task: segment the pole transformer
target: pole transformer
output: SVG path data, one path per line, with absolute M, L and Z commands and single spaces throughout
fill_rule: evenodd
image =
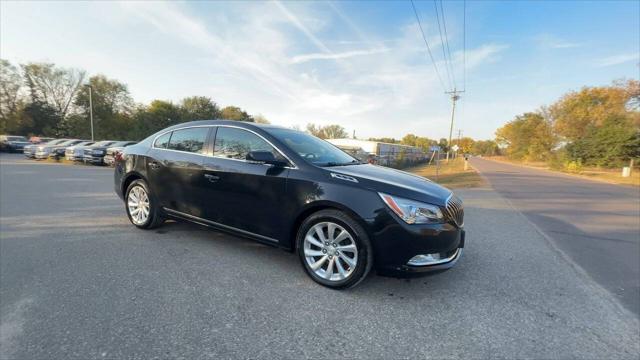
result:
M 465 90 L 459 91 L 454 88 L 454 90 L 449 92 L 445 92 L 446 94 L 450 94 L 451 95 L 452 103 L 452 111 L 451 118 L 450 129 L 447 147 L 446 161 L 449 162 L 449 160 L 451 149 L 451 145 L 453 129 L 455 112 L 456 102 L 456 101 L 460 99 L 459 93 L 463 93 L 464 91 Z

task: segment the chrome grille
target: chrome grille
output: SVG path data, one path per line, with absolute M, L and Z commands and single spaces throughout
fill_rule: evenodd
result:
M 455 195 L 451 195 L 447 202 L 445 213 L 447 220 L 452 221 L 458 226 L 462 227 L 464 223 L 464 209 L 462 200 Z

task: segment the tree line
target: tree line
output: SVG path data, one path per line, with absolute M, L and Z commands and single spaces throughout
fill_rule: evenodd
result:
M 80 138 L 86 139 L 91 137 L 89 86 L 91 90 L 91 101 L 93 109 L 94 133 L 96 139 L 113 139 L 140 140 L 157 131 L 174 124 L 197 119 L 225 119 L 241 121 L 268 123 L 267 119 L 260 115 L 251 115 L 236 105 L 222 108 L 210 98 L 202 96 L 187 97 L 177 103 L 161 100 L 154 100 L 149 104 L 139 104 L 134 102 L 125 83 L 100 75 L 88 77 L 85 71 L 59 67 L 51 63 L 29 63 L 16 66 L 5 60 L 0 61 L 0 133 Z
M 571 91 L 549 106 L 545 106 L 536 111 L 521 114 L 496 131 L 496 141 L 503 148 L 507 156 L 516 160 L 548 162 L 553 167 L 575 170 L 583 166 L 616 167 L 628 164 L 630 160 L 640 158 L 640 82 L 635 80 L 615 81 L 609 86 L 585 87 L 578 91 Z

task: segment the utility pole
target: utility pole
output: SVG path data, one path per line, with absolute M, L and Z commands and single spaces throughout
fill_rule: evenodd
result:
M 90 113 L 91 133 L 91 140 L 94 141 L 94 131 L 93 116 L 92 97 L 92 89 L 91 85 L 87 84 L 86 87 L 88 87 L 89 91 L 89 97 Z
M 445 92 L 446 94 L 450 94 L 451 95 L 452 103 L 452 112 L 451 119 L 449 136 L 448 141 L 448 146 L 446 158 L 448 164 L 449 160 L 451 149 L 451 144 L 453 128 L 455 111 L 456 101 L 460 99 L 459 93 L 463 93 L 465 91 L 458 91 L 458 90 L 454 88 L 454 90 L 449 92 Z
M 461 146 L 460 144 L 462 131 L 461 129 L 458 129 L 458 136 L 456 145 L 458 146 L 458 150 L 460 150 Z M 459 157 L 458 156 L 458 151 L 456 151 L 455 158 Z

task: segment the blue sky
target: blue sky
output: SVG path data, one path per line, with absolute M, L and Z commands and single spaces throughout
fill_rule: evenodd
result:
M 100 73 L 127 83 L 135 101 L 146 103 L 154 99 L 177 100 L 190 95 L 207 95 L 222 106 L 239 105 L 252 114 L 262 114 L 274 123 L 287 126 L 338 123 L 361 138 L 389 136 L 398 138 L 408 133 L 437 138 L 448 136 L 451 105 L 429 59 L 410 2 L 251 2 L 1 2 L 0 7 L 0 56 L 14 63 L 49 61 L 65 67 L 80 67 L 92 75 Z M 603 85 L 620 78 L 639 78 L 640 48 L 640 1 L 603 2 L 551 1 L 469 1 L 466 5 L 466 90 L 458 107 L 455 128 L 476 139 L 493 138 L 495 129 L 516 115 L 549 104 L 564 93 L 585 86 Z M 443 1 L 443 6 L 452 61 L 451 66 L 458 88 L 463 88 L 463 1 Z M 445 69 L 433 1 L 415 2 L 446 90 L 452 88 Z

